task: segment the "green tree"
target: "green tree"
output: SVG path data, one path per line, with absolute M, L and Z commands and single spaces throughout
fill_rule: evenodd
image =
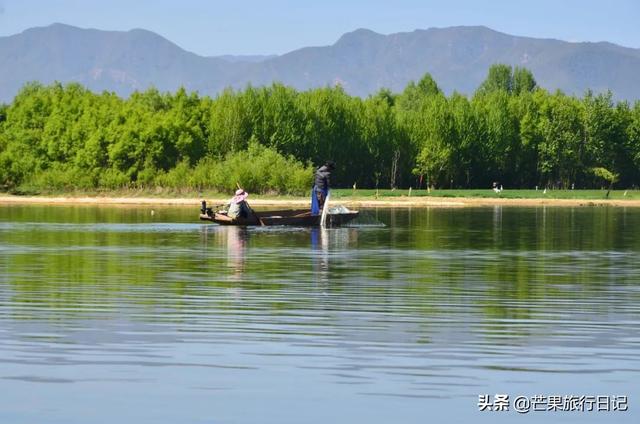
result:
M 540 117 L 538 128 L 541 138 L 538 148 L 538 164 L 542 183 L 554 185 L 558 183 L 568 187 L 576 180 L 577 176 L 584 172 L 584 165 L 581 154 L 583 147 L 583 128 L 580 116 L 580 102 L 559 92 L 554 95 L 545 97 L 540 108 Z
M 477 91 L 478 94 L 487 94 L 499 91 L 510 93 L 513 91 L 513 72 L 511 66 L 503 64 L 494 64 L 489 69 L 487 78 L 482 82 Z
M 592 173 L 597 177 L 604 180 L 609 183 L 608 189 L 606 195 L 607 199 L 611 191 L 615 182 L 619 181 L 619 174 L 611 172 L 605 168 L 599 167 L 591 168 Z
M 421 107 L 423 102 L 429 98 L 435 96 L 441 96 L 443 93 L 435 81 L 429 73 L 426 73 L 417 84 L 413 81 L 410 81 L 402 93 L 397 99 L 397 104 L 399 109 L 404 111 L 413 110 L 419 110 Z
M 512 81 L 511 85 L 515 94 L 520 94 L 534 91 L 537 87 L 537 83 L 533 75 L 529 70 L 525 68 L 515 67 L 513 71 L 512 77 Z

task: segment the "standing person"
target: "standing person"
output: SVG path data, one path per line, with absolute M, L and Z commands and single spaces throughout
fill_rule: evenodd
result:
M 329 159 L 325 164 L 316 170 L 314 185 L 312 196 L 312 214 L 318 214 L 323 209 L 325 201 L 327 197 L 330 186 L 330 181 L 331 173 L 335 168 L 335 163 Z

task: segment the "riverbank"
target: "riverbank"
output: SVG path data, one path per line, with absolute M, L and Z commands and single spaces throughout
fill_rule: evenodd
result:
M 406 195 L 390 196 L 370 196 L 346 195 L 339 193 L 332 198 L 333 202 L 356 208 L 361 207 L 472 207 L 495 206 L 519 206 L 523 207 L 552 206 L 566 207 L 591 206 L 640 207 L 640 199 L 632 197 L 625 199 L 614 198 L 610 199 L 576 198 L 518 198 L 496 197 L 466 197 L 410 196 Z M 206 199 L 209 205 L 216 206 L 224 203 L 229 200 L 219 195 L 212 197 L 198 197 L 194 196 L 182 197 L 126 196 L 90 196 L 86 195 L 78 196 L 69 195 L 61 196 L 22 196 L 5 194 L 0 196 L 0 205 L 16 205 L 37 204 L 60 205 L 86 205 L 159 206 L 186 206 L 199 207 L 202 199 Z M 251 196 L 249 200 L 250 204 L 256 207 L 266 207 L 273 206 L 286 208 L 291 207 L 308 207 L 310 202 L 306 197 Z

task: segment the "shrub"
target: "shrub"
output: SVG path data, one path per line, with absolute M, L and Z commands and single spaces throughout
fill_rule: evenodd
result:
M 158 173 L 155 178 L 155 185 L 160 187 L 177 189 L 191 187 L 188 183 L 191 177 L 192 170 L 186 160 L 178 163 L 175 167 L 166 172 Z
M 59 167 L 55 167 L 50 169 L 44 170 L 39 172 L 25 182 L 26 186 L 48 190 L 59 191 L 74 189 L 86 189 L 95 187 L 95 179 L 88 173 L 83 173 L 78 170 Z
M 202 160 L 192 169 L 188 170 L 186 164 L 180 164 L 166 175 L 176 172 L 172 178 L 178 178 L 182 184 L 194 189 L 201 189 L 208 188 L 226 192 L 234 191 L 239 185 L 249 192 L 260 193 L 295 194 L 304 194 L 311 185 L 313 169 L 310 165 L 305 165 L 291 157 L 285 157 L 274 149 L 265 147 L 253 142 L 246 150 L 228 154 L 224 160 L 216 161 L 210 157 Z M 162 179 L 157 182 L 171 187 L 172 181 Z
M 117 189 L 125 187 L 129 184 L 130 180 L 128 176 L 121 171 L 116 169 L 110 168 L 102 172 L 100 176 L 98 185 L 102 188 L 113 189 Z

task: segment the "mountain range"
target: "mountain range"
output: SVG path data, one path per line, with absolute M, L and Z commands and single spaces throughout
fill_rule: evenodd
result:
M 365 29 L 360 29 L 344 34 L 333 45 L 301 48 L 282 55 L 205 57 L 187 51 L 156 33 L 140 29 L 123 32 L 79 28 L 63 24 L 55 24 L 45 27 L 31 28 L 19 34 L 0 38 L 0 101 L 9 102 L 26 82 L 78 82 L 95 91 L 109 90 L 124 96 L 154 86 L 163 91 L 174 91 L 181 86 L 208 95 L 214 95 L 227 87 L 242 88 L 248 84 L 263 85 L 278 81 L 302 90 L 340 83 L 349 94 L 366 96 L 386 87 L 395 92 L 401 91 L 409 81 L 419 79 L 428 71 L 445 92 L 473 93 L 486 76 L 489 67 L 496 62 L 529 68 L 541 86 L 549 90 L 560 89 L 570 94 L 582 95 L 588 88 L 598 92 L 611 90 L 616 99 L 640 100 L 640 49 L 624 47 L 606 42 L 575 42 L 514 36 L 498 32 L 482 26 L 437 28 L 384 35 Z

